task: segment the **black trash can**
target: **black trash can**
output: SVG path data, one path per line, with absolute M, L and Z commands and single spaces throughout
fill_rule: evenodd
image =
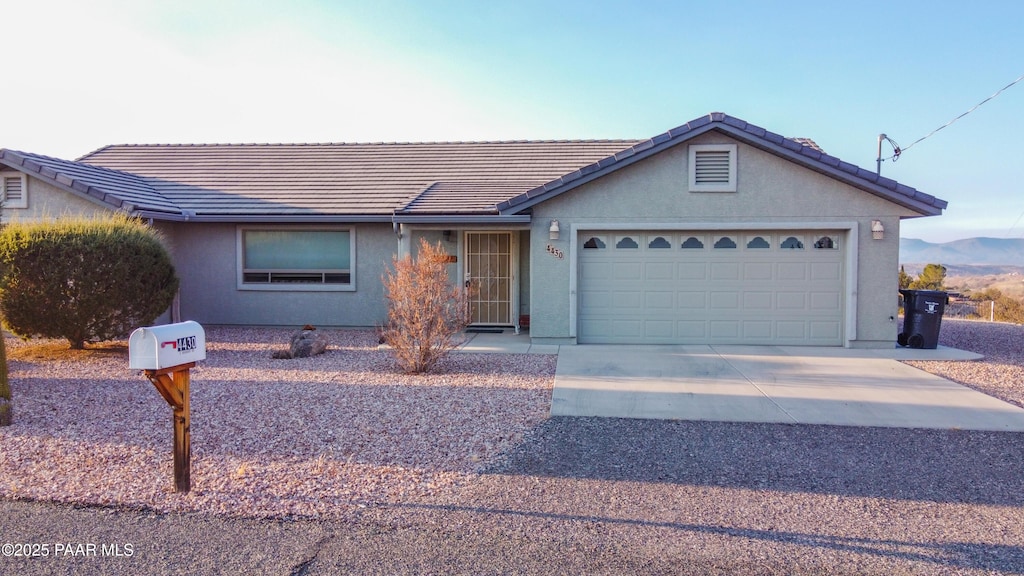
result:
M 948 302 L 948 293 L 940 291 L 916 290 L 902 289 L 898 291 L 904 296 L 904 318 L 903 331 L 898 336 L 898 345 L 919 349 L 933 349 L 937 348 L 941 322 L 945 306 Z

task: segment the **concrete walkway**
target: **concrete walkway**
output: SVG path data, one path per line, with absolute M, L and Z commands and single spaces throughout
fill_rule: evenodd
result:
M 469 334 L 459 351 L 481 353 L 558 354 L 558 359 L 551 411 L 553 416 L 580 416 L 893 427 L 1011 431 L 1024 431 L 1024 409 L 903 364 L 897 360 L 970 361 L 982 358 L 979 354 L 943 347 L 933 350 L 902 349 L 864 350 L 825 347 L 725 346 L 678 346 L 534 345 L 527 334 Z

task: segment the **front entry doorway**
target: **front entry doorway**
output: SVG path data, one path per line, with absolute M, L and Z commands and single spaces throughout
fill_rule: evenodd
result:
M 513 259 L 514 255 L 513 232 L 466 232 L 465 240 L 466 262 L 465 279 L 470 291 L 471 322 L 475 325 L 509 326 L 513 324 L 514 285 Z

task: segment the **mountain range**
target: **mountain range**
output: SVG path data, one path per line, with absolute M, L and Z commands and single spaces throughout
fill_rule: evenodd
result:
M 932 243 L 918 239 L 900 238 L 900 263 L 905 265 L 934 263 L 946 266 L 984 266 L 1007 267 L 1024 267 L 1024 238 L 995 238 L 977 237 L 942 243 Z

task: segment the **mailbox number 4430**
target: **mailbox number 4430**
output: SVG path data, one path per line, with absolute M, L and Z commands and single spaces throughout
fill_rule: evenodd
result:
M 181 337 L 174 341 L 161 342 L 161 348 L 169 346 L 175 349 L 180 353 L 195 350 L 196 348 L 196 336 L 188 336 L 186 337 Z

